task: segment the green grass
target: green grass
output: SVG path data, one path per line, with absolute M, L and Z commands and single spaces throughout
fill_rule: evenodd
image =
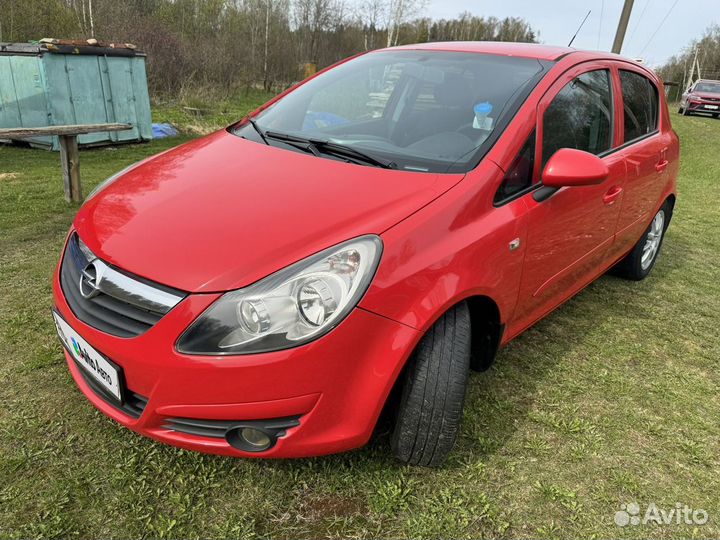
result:
M 649 280 L 636 284 L 605 276 L 504 349 L 491 371 L 471 376 L 465 419 L 456 449 L 445 469 L 433 470 L 401 466 L 390 457 L 387 435 L 380 434 L 368 447 L 342 455 L 293 461 L 256 461 L 208 456 L 175 449 L 138 436 L 98 413 L 78 391 L 66 368 L 52 322 L 50 280 L 66 232 L 77 208 L 63 203 L 57 154 L 21 148 L 0 148 L 0 520 L 0 537 L 124 538 L 139 537 L 211 538 L 230 537 L 535 537 L 660 538 L 720 536 L 720 494 L 717 488 L 720 457 L 720 316 L 720 121 L 672 116 L 683 146 L 678 206 L 660 259 Z M 710 521 L 704 526 L 681 525 L 617 527 L 612 518 L 623 502 L 672 509 L 677 501 L 710 512 Z M 128 164 L 181 141 L 174 139 L 142 145 L 82 152 L 81 166 L 86 189 Z
M 254 88 L 246 88 L 232 98 L 219 98 L 208 96 L 181 97 L 180 99 L 169 101 L 159 101 L 153 105 L 153 122 L 168 122 L 178 127 L 181 131 L 191 134 L 204 134 L 228 125 L 242 118 L 246 113 L 255 109 L 271 98 L 272 94 Z

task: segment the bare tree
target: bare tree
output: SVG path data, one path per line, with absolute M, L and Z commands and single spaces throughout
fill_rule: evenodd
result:
M 387 31 L 387 47 L 398 45 L 399 30 L 401 25 L 416 17 L 421 10 L 425 8 L 426 0 L 389 0 L 388 8 Z

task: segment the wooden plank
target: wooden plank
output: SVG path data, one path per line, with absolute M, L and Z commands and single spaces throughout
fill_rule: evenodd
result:
M 132 124 L 122 123 L 105 123 L 103 124 L 66 125 L 26 128 L 0 129 L 0 139 L 17 139 L 28 138 L 47 135 L 70 135 L 75 136 L 81 134 L 108 131 L 119 131 L 131 129 L 133 128 Z
M 82 189 L 80 177 L 79 160 L 79 154 L 77 136 L 73 135 L 61 135 L 59 139 L 60 141 L 60 152 L 63 177 L 65 198 L 67 202 L 82 202 Z

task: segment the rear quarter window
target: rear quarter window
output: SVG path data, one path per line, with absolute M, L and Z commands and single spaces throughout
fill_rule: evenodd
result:
M 635 72 L 620 70 L 620 78 L 623 100 L 624 134 L 625 142 L 633 141 L 657 130 L 658 124 L 658 110 L 659 100 L 657 87 L 646 77 Z

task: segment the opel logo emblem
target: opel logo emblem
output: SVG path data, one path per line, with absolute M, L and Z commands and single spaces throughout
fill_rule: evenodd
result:
M 90 299 L 96 296 L 101 292 L 100 285 L 102 278 L 102 268 L 94 261 L 89 262 L 81 272 L 79 284 L 79 291 L 83 298 Z

